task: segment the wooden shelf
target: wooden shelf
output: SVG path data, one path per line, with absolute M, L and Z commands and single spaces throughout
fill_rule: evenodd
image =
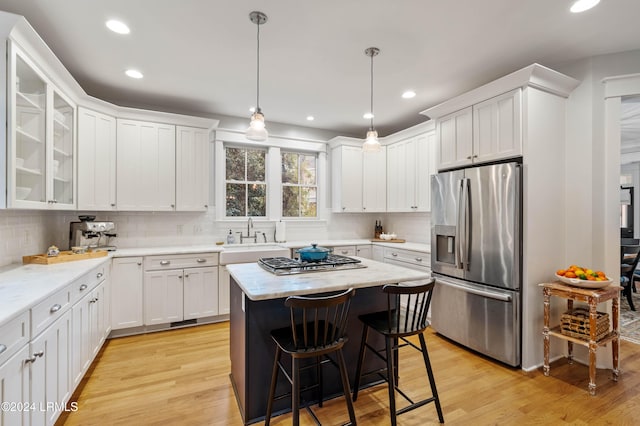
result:
M 589 341 L 586 335 L 584 339 L 566 335 L 561 332 L 561 326 L 557 326 L 549 330 L 549 335 L 557 337 L 584 346 L 589 347 Z M 614 339 L 618 337 L 617 333 L 615 331 L 611 331 L 606 335 L 595 342 L 599 345 L 603 345 Z

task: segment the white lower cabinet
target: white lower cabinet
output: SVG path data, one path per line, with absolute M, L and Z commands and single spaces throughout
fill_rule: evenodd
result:
M 29 412 L 24 410 L 18 410 L 23 406 L 17 404 L 29 404 L 30 400 L 29 385 L 29 366 L 25 361 L 29 356 L 29 345 L 24 345 L 19 351 L 0 366 L 0 403 L 5 404 L 9 404 L 8 410 L 4 409 L 0 410 L 0 425 L 5 426 L 21 426 L 29 424 Z
M 113 258 L 112 263 L 111 288 L 111 321 L 112 329 L 115 330 L 139 326 L 143 325 L 143 257 L 124 257 L 122 258 Z
M 70 380 L 71 316 L 71 312 L 68 310 L 43 332 L 31 342 L 31 353 L 24 363 L 29 363 L 31 381 L 30 386 L 30 401 L 34 410 L 30 410 L 30 425 L 53 425 L 62 411 L 71 394 L 72 388 Z
M 144 272 L 144 325 L 160 324 L 174 322 L 183 320 L 183 276 L 184 272 L 181 270 L 158 271 Z
M 425 272 L 431 272 L 430 263 L 430 254 L 428 253 L 420 252 L 412 250 L 389 248 L 385 247 L 383 250 L 383 259 L 384 263 L 396 264 L 397 265 Z
M 219 288 L 218 311 L 220 315 L 225 315 L 230 313 L 230 274 L 225 266 L 221 265 L 219 272 Z
M 357 245 L 356 248 L 356 253 L 355 255 L 359 257 L 371 259 L 373 258 L 372 253 L 372 246 L 370 245 Z
M 183 308 L 184 316 L 184 320 L 195 319 L 219 314 L 219 306 L 218 267 L 205 267 L 197 268 L 185 269 L 184 278 Z

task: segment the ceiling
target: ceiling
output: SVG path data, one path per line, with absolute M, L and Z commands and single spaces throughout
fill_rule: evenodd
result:
M 247 17 L 254 9 L 266 12 L 269 21 L 260 28 L 261 70 L 260 105 L 268 122 L 273 122 L 332 130 L 345 135 L 364 135 L 369 123 L 362 116 L 369 108 L 370 86 L 370 60 L 363 52 L 368 47 L 377 46 L 382 52 L 374 58 L 375 125 L 382 136 L 425 120 L 418 112 L 535 62 L 548 66 L 600 54 L 640 49 L 640 0 L 603 0 L 596 8 L 581 14 L 569 13 L 570 0 L 398 0 L 327 0 L 314 2 L 295 0 L 215 0 L 0 0 L 0 10 L 23 14 L 88 94 L 121 105 L 210 117 L 229 116 L 248 118 L 256 99 L 256 27 Z M 108 31 L 104 21 L 116 17 L 129 25 L 132 33 L 124 37 Z M 141 70 L 146 77 L 138 81 L 122 74 L 129 67 Z M 412 99 L 401 99 L 401 93 L 412 88 L 418 95 Z M 316 117 L 312 123 L 306 120 L 307 114 Z

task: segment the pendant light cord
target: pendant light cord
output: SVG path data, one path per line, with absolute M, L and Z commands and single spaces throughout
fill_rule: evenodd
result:
M 370 72 L 371 76 L 370 83 L 370 91 L 371 95 L 370 104 L 370 112 L 371 116 L 370 121 L 370 130 L 373 130 L 373 121 L 374 117 L 373 106 L 373 92 L 374 88 L 373 81 L 373 57 L 374 55 L 372 51 L 370 55 L 371 60 L 371 64 L 370 66 L 371 70 Z
M 257 92 L 256 108 L 256 112 L 260 113 L 259 100 L 259 89 L 260 83 L 259 85 L 260 75 L 260 18 L 258 18 L 257 23 L 257 74 L 256 83 L 257 87 L 256 94 Z

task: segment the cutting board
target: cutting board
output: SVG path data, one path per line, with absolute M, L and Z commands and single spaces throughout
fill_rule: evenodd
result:
M 370 240 L 373 242 L 377 242 L 392 243 L 405 243 L 406 241 L 407 240 L 401 239 L 392 239 L 388 240 L 382 239 L 377 239 L 375 238 Z
M 96 258 L 107 256 L 108 252 L 106 251 L 93 251 L 81 254 L 75 254 L 71 251 L 60 251 L 59 255 L 51 257 L 44 254 L 31 255 L 27 256 L 23 256 L 23 264 L 53 264 Z

